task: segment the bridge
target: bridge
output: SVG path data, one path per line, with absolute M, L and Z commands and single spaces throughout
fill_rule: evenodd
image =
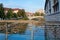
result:
M 39 19 L 44 17 L 42 16 L 30 16 L 28 17 L 30 20 L 36 18 Z

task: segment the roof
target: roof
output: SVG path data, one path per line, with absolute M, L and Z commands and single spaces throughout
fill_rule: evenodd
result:
M 9 10 L 11 8 L 4 8 L 4 10 Z
M 18 8 L 15 8 L 11 10 L 15 11 L 16 10 L 21 10 Z
M 13 8 L 15 9 L 12 9 L 13 11 L 18 10 L 22 10 L 18 8 Z M 9 10 L 11 8 L 4 8 L 4 10 Z

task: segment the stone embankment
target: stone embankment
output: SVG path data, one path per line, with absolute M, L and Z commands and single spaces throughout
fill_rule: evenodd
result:
M 0 22 L 9 23 L 9 22 L 12 23 L 24 23 L 35 24 L 42 24 L 44 22 L 40 21 L 30 20 L 0 20 Z

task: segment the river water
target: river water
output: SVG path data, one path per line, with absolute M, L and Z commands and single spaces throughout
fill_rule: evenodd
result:
M 32 24 L 28 24 L 28 25 L 25 30 L 25 32 L 21 33 L 21 34 L 17 32 L 16 33 L 12 33 L 8 34 L 7 39 L 10 40 L 45 40 L 44 27 L 42 26 L 37 26 Z M 6 34 L 4 33 L 0 33 L 0 40 L 5 40 L 6 38 Z

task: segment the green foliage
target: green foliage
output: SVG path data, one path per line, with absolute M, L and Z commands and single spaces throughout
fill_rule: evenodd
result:
M 26 17 L 24 17 L 23 20 L 30 20 Z
M 3 5 L 1 2 L 0 7 L 0 18 L 2 19 L 6 19 L 4 18 L 8 19 L 15 18 L 22 17 L 22 19 L 27 20 L 28 18 L 25 13 L 25 10 L 23 9 L 19 10 L 17 14 L 14 13 L 14 15 L 12 9 L 10 8 L 5 16 Z
M 39 12 L 37 12 L 33 15 L 36 16 L 40 16 Z
M 25 11 L 26 10 L 22 9 L 22 17 L 26 17 Z
M 20 17 L 22 16 L 22 11 L 20 9 L 17 14 L 19 18 Z
M 22 9 L 22 15 L 24 20 L 28 20 L 28 18 L 25 13 L 25 11 L 26 10 Z
M 14 16 L 13 15 L 12 9 L 9 9 L 7 13 L 7 18 L 10 19 Z
M 22 17 L 23 20 L 28 20 L 28 18 L 25 13 L 25 10 L 23 9 L 21 10 L 19 10 L 17 14 L 19 16 L 17 17 Z
M 19 10 L 17 14 L 19 18 L 20 17 L 22 17 L 20 16 L 25 17 L 26 16 L 25 11 L 24 9 L 20 10 Z
M 37 12 L 33 15 L 36 16 L 44 16 L 46 14 Z
M 4 19 L 5 18 L 4 7 L 3 9 L 3 4 L 1 2 L 0 7 L 0 18 Z
M 41 12 L 41 16 L 44 16 L 46 14 L 42 13 Z
M 13 18 L 17 18 L 18 17 L 16 13 L 13 13 Z

